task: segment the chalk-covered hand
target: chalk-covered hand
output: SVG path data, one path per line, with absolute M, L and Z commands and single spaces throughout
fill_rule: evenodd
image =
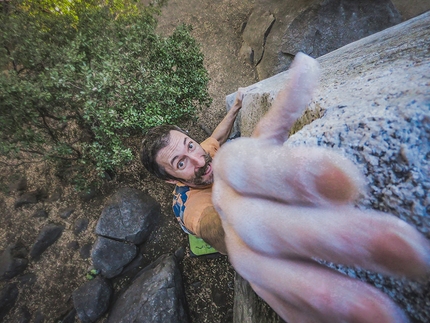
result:
M 316 261 L 320 259 L 341 264 L 359 267 L 389 275 L 413 278 L 419 277 L 429 272 L 430 248 L 428 240 L 412 227 L 394 216 L 375 211 L 362 211 L 352 206 L 364 182 L 360 173 L 351 161 L 327 149 L 298 147 L 290 148 L 283 146 L 289 129 L 306 107 L 318 82 L 319 68 L 316 61 L 306 55 L 298 54 L 290 70 L 291 77 L 276 99 L 268 114 L 258 124 L 252 138 L 241 138 L 228 143 L 221 148 L 214 161 L 214 204 L 222 219 L 229 257 L 235 269 L 272 308 L 289 323 L 318 322 L 353 322 L 382 323 L 407 322 L 407 317 L 386 295 L 368 284 L 354 279 L 330 269 Z

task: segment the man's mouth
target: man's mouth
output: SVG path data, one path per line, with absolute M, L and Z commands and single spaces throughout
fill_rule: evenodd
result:
M 212 157 L 211 159 L 210 155 L 206 155 L 205 157 L 205 161 L 206 161 L 205 165 L 198 170 L 195 174 L 196 178 L 198 178 L 204 176 L 208 174 L 212 171 L 212 165 L 211 167 L 212 161 Z
M 209 174 L 212 170 L 212 168 L 211 163 L 209 163 L 204 174 L 202 175 L 204 176 Z

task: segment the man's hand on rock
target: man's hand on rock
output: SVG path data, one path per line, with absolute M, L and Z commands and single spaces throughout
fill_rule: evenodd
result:
M 246 90 L 246 88 L 239 88 L 236 93 L 235 101 L 231 107 L 231 109 L 235 110 L 236 111 L 241 109 L 242 107 L 242 103 L 244 94 Z
M 320 264 L 315 260 L 323 260 L 351 266 L 357 266 L 374 271 L 399 277 L 419 278 L 430 270 L 430 246 L 428 241 L 415 229 L 394 216 L 375 211 L 361 211 L 351 205 L 365 185 L 362 176 L 354 164 L 338 154 L 323 148 L 288 148 L 283 145 L 290 128 L 306 107 L 318 83 L 319 69 L 316 61 L 300 53 L 293 63 L 287 85 L 278 95 L 270 111 L 258 124 L 252 138 L 241 138 L 222 146 L 214 161 L 215 179 L 213 190 L 213 202 L 222 219 L 230 260 L 237 271 L 270 306 L 288 322 L 376 322 L 380 323 L 407 322 L 407 317 L 388 296 L 368 284 L 348 277 Z

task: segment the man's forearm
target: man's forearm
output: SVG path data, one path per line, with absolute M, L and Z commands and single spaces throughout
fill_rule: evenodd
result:
M 239 109 L 232 111 L 234 109 L 231 109 L 224 118 L 221 122 L 215 129 L 212 134 L 211 137 L 215 138 L 220 144 L 221 145 L 226 142 L 230 133 L 232 128 L 233 128 L 234 122 L 238 114 L 239 110 Z
M 221 145 L 226 142 L 230 133 L 232 129 L 236 118 L 242 106 L 243 90 L 239 88 L 233 105 L 224 118 L 215 129 L 212 134 L 211 137 L 215 138 Z

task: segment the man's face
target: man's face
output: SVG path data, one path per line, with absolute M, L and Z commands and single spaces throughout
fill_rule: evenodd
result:
M 170 137 L 169 144 L 158 152 L 156 158 L 156 162 L 165 169 L 167 173 L 179 179 L 178 181 L 173 180 L 169 180 L 166 182 L 177 184 L 175 183 L 180 182 L 191 187 L 202 187 L 207 186 L 213 183 L 213 178 L 212 159 L 210 155 L 206 153 L 202 147 L 188 136 L 178 131 L 172 130 L 170 133 Z

